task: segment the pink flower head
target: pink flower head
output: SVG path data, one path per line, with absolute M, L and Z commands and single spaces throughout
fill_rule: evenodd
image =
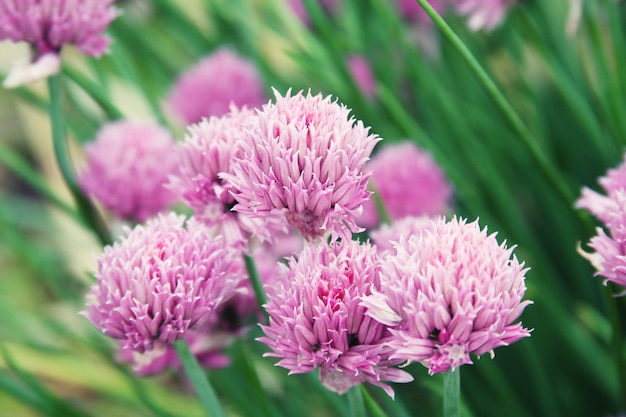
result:
M 597 271 L 596 275 L 601 276 L 605 278 L 605 284 L 609 281 L 613 282 L 623 287 L 626 287 L 626 188 L 611 190 L 610 204 L 607 204 L 601 213 L 605 226 L 609 233 L 608 236 L 603 228 L 597 227 L 597 235 L 591 238 L 589 246 L 596 251 L 592 253 L 586 253 L 579 249 L 579 253 L 588 260 Z
M 390 351 L 384 343 L 389 334 L 386 326 L 365 315 L 365 308 L 360 305 L 361 299 L 379 288 L 379 265 L 375 249 L 369 245 L 361 245 L 355 241 L 341 241 L 334 244 L 306 245 L 298 260 L 291 257 L 288 268 L 284 265 L 275 285 L 267 287 L 268 301 L 266 309 L 270 317 L 269 325 L 261 326 L 266 336 L 259 339 L 273 350 L 264 356 L 281 358 L 277 365 L 289 369 L 291 373 L 306 373 L 320 367 L 320 380 L 328 388 L 343 395 L 353 385 L 368 382 L 384 389 L 392 397 L 393 390 L 381 381 L 408 382 L 413 379 L 409 374 L 393 367 L 401 362 L 389 358 Z
M 99 56 L 107 51 L 111 39 L 102 33 L 117 15 L 117 10 L 112 6 L 113 0 L 0 0 L 0 41 L 26 42 L 30 44 L 32 51 L 32 57 L 12 69 L 3 85 L 8 88 L 14 87 L 46 77 L 58 72 L 60 68 L 60 52 L 63 45 L 73 44 L 86 55 Z
M 92 287 L 87 297 L 87 309 L 84 313 L 96 327 L 109 336 L 122 341 L 121 347 L 142 353 L 168 345 L 185 336 L 188 329 L 200 327 L 213 319 L 220 306 L 235 295 L 237 288 L 245 277 L 240 264 L 240 256 L 226 248 L 219 239 L 214 238 L 207 227 L 192 218 L 185 224 L 185 217 L 171 213 L 155 217 L 131 230 L 126 228 L 126 235 L 114 245 L 105 247 L 104 252 L 97 258 L 98 268 L 96 275 L 98 283 Z
M 405 19 L 425 24 L 431 23 L 430 17 L 426 13 L 419 3 L 414 0 L 397 0 L 399 9 L 401 14 Z M 443 0 L 428 0 L 428 2 L 440 15 L 444 8 Z
M 396 243 L 403 238 L 407 239 L 414 235 L 419 235 L 425 229 L 431 227 L 433 218 L 429 216 L 408 216 L 393 222 L 391 225 L 382 224 L 378 229 L 371 231 L 370 238 L 380 253 L 382 253 L 393 250 Z
M 112 6 L 113 0 L 0 0 L 0 40 L 10 40 L 14 42 L 29 42 L 35 49 L 37 56 L 52 52 L 58 54 L 64 44 L 74 44 L 84 53 L 93 56 L 99 56 L 106 52 L 110 42 L 109 38 L 102 33 L 117 15 L 117 10 Z
M 276 213 L 283 214 L 288 222 L 299 230 L 307 240 L 323 237 L 330 233 L 335 240 L 338 236 L 350 239 L 352 232 L 360 230 L 353 219 L 361 214 L 361 207 L 370 194 L 367 188 L 368 173 L 364 173 L 364 166 L 372 150 L 379 138 L 369 132 L 362 122 L 349 117 L 349 109 L 328 97 L 305 95 L 301 93 L 291 96 L 289 91 L 284 98 L 276 92 L 276 103 L 266 104 L 242 136 L 242 157 L 234 160 L 232 168 L 234 175 L 224 175 L 238 191 L 233 194 L 238 203 L 234 208 L 237 212 L 260 217 Z
M 444 214 L 449 208 L 452 193 L 452 189 L 443 172 L 429 154 L 420 149 L 412 142 L 408 141 L 385 146 L 373 156 L 367 167 L 372 173 L 371 181 L 375 191 L 380 197 L 391 219 L 396 220 L 408 216 L 420 216 L 424 215 L 433 216 Z M 379 222 L 377 211 L 372 199 L 364 204 L 364 214 L 356 220 L 358 224 L 367 228 L 375 227 Z
M 169 107 L 179 118 L 187 124 L 198 123 L 205 117 L 214 116 L 221 116 L 229 112 L 231 104 L 240 107 L 247 106 L 251 108 L 259 107 L 267 101 L 260 75 L 254 65 L 231 50 L 224 47 L 217 50 L 181 75 L 175 83 L 166 100 Z
M 367 60 L 363 56 L 357 55 L 350 55 L 348 58 L 348 67 L 356 84 L 366 98 L 370 98 L 374 96 L 376 92 L 376 81 Z
M 454 6 L 459 14 L 468 16 L 468 26 L 471 30 L 476 31 L 483 29 L 490 32 L 504 20 L 505 15 L 513 0 L 451 0 Z
M 164 209 L 175 200 L 175 196 L 164 187 L 169 174 L 173 173 L 179 163 L 174 140 L 168 131 L 153 123 L 119 121 L 105 124 L 98 133 L 96 139 L 85 146 L 86 166 L 79 172 L 78 181 L 83 190 L 97 199 L 109 210 L 121 219 L 142 221 Z
M 610 221 L 610 218 L 614 216 L 616 201 L 615 197 L 617 193 L 626 189 L 626 153 L 625 153 L 621 164 L 615 168 L 608 170 L 605 176 L 599 178 L 598 182 L 606 193 L 606 195 L 601 194 L 586 187 L 582 188 L 582 193 L 580 198 L 576 203 L 575 207 L 587 210 L 602 222 L 606 224 Z
M 493 349 L 510 344 L 531 333 L 519 323 L 512 324 L 531 301 L 521 301 L 525 291 L 525 274 L 527 270 L 504 244 L 498 244 L 495 234 L 487 235 L 486 229 L 480 230 L 477 220 L 470 224 L 455 218 L 448 223 L 442 217 L 421 233 L 399 241 L 393 254 L 388 255 L 383 262 L 380 289 L 365 298 L 361 305 L 367 307 L 367 315 L 393 328 L 389 331 L 394 335 L 389 344 L 395 351 L 391 358 L 419 362 L 427 366 L 431 374 L 447 371 L 471 362 L 470 353 L 481 355 L 489 351 L 493 358 Z
M 189 127 L 185 139 L 179 145 L 181 163 L 177 173 L 171 175 L 167 187 L 181 198 L 195 213 L 198 219 L 215 228 L 223 235 L 228 243 L 244 247 L 251 232 L 266 239 L 271 239 L 266 219 L 253 218 L 230 210 L 236 204 L 232 193 L 237 192 L 229 180 L 220 178 L 218 174 L 231 172 L 231 165 L 234 158 L 241 156 L 241 149 L 236 138 L 250 120 L 256 116 L 255 111 L 245 108 L 239 109 L 233 106 L 230 112 L 220 117 L 213 116 Z M 287 225 L 283 222 L 274 221 L 274 229 L 284 229 Z

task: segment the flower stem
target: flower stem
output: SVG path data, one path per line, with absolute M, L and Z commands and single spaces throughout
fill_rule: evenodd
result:
M 75 201 L 78 211 L 85 221 L 91 228 L 97 236 L 101 244 L 106 245 L 111 243 L 111 238 L 105 224 L 94 207 L 86 196 L 81 191 L 76 180 L 73 169 L 66 140 L 65 127 L 63 115 L 61 107 L 61 75 L 60 73 L 48 78 L 48 85 L 50 97 L 50 113 L 54 150 L 58 165 L 62 175 Z
M 367 390 L 362 383 L 360 386 L 361 393 L 366 405 L 370 412 L 372 416 L 377 417 L 388 417 L 384 410 L 377 403 Z
M 502 113 L 505 119 L 513 130 L 519 137 L 526 148 L 532 156 L 535 162 L 568 208 L 572 205 L 573 195 L 545 155 L 536 143 L 531 133 L 491 78 L 466 46 L 457 35 L 426 0 L 416 0 L 433 21 L 445 37 L 459 53 L 488 94 Z
M 191 351 L 187 342 L 184 338 L 174 342 L 174 347 L 183 366 L 185 372 L 195 390 L 200 402 L 209 416 L 214 417 L 225 417 L 226 415 L 219 401 L 215 392 L 209 382 L 204 372 L 200 366 L 196 358 Z
M 460 369 L 456 368 L 455 370 L 444 373 L 443 378 L 443 398 L 444 402 L 443 409 L 444 407 L 443 416 L 446 417 L 460 417 Z
M 356 385 L 358 386 L 354 386 L 347 391 L 347 397 L 349 405 L 350 411 L 350 415 L 353 417 L 362 417 L 366 415 L 365 412 L 364 398 L 360 389 L 360 385 Z
M 267 299 L 258 273 L 254 259 L 251 255 L 244 253 L 244 260 L 246 268 L 255 296 L 257 303 L 263 312 L 267 315 L 263 306 L 267 303 Z

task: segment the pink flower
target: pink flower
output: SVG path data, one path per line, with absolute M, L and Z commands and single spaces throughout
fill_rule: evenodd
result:
M 340 236 L 350 240 L 351 233 L 359 230 L 353 219 L 361 213 L 361 206 L 371 194 L 367 190 L 368 173 L 364 173 L 364 165 L 379 138 L 369 132 L 362 122 L 349 117 L 350 110 L 327 97 L 298 94 L 291 96 L 289 91 L 284 98 L 276 92 L 276 103 L 266 104 L 242 135 L 242 156 L 234 160 L 232 168 L 233 175 L 223 175 L 238 191 L 233 194 L 238 203 L 233 209 L 247 215 L 260 217 L 277 213 L 283 215 L 290 224 L 297 228 L 307 240 L 323 237 L 331 233 L 333 240 Z
M 375 191 L 380 197 L 392 221 L 408 216 L 420 216 L 424 215 L 433 216 L 444 214 L 449 209 L 452 193 L 452 189 L 443 172 L 430 155 L 420 149 L 412 142 L 407 141 L 402 143 L 387 145 L 373 156 L 367 167 L 372 173 L 371 182 Z M 372 199 L 364 204 L 364 214 L 356 220 L 359 225 L 368 228 L 375 227 L 379 222 L 377 211 Z
M 583 187 L 581 196 L 574 207 L 587 210 L 602 222 L 607 224 L 615 211 L 615 195 L 626 188 L 626 153 L 625 153 L 621 164 L 615 168 L 608 170 L 605 176 L 599 178 L 598 182 L 607 195 L 603 195 L 586 187 Z
M 261 78 L 254 65 L 231 50 L 225 47 L 217 50 L 199 62 L 180 76 L 171 90 L 166 100 L 169 108 L 186 124 L 199 123 L 204 117 L 215 116 L 221 116 L 229 112 L 231 104 L 240 107 L 246 106 L 252 108 L 261 106 L 266 100 L 266 96 Z
M 611 191 L 611 198 L 607 199 L 610 204 L 606 205 L 601 214 L 605 227 L 609 232 L 608 236 L 603 228 L 597 227 L 597 235 L 591 238 L 589 246 L 596 251 L 590 254 L 579 249 L 579 253 L 591 263 L 593 267 L 597 270 L 596 275 L 601 276 L 605 278 L 605 286 L 608 281 L 613 282 L 623 287 L 626 287 L 626 189 L 615 189 Z
M 112 6 L 113 0 L 0 0 L 0 41 L 5 40 L 16 42 L 28 42 L 32 49 L 32 59 L 12 69 L 5 83 L 5 87 L 13 87 L 52 75 L 60 70 L 60 61 L 59 57 L 62 46 L 66 44 L 76 45 L 85 55 L 99 56 L 107 51 L 110 41 L 108 37 L 102 33 L 117 15 L 117 10 Z
M 174 201 L 174 195 L 164 187 L 168 175 L 173 173 L 179 162 L 174 141 L 168 131 L 153 123 L 120 121 L 105 124 L 98 133 L 96 139 L 85 146 L 86 166 L 79 172 L 78 181 L 83 190 L 97 199 L 109 210 L 121 219 L 142 221 L 164 209 Z
M 87 309 L 83 314 L 106 335 L 122 341 L 121 347 L 141 353 L 155 349 L 159 350 L 186 336 L 187 330 L 197 328 L 215 319 L 214 315 L 223 304 L 234 296 L 237 288 L 245 277 L 238 254 L 224 247 L 220 240 L 212 237 L 208 228 L 191 218 L 185 226 L 185 217 L 171 213 L 150 219 L 145 225 L 139 225 L 131 230 L 126 228 L 126 235 L 114 245 L 105 247 L 103 254 L 97 257 L 98 269 L 96 276 L 98 283 L 92 287 L 87 297 Z
M 232 194 L 237 191 L 228 179 L 221 179 L 218 174 L 231 172 L 231 165 L 234 158 L 241 157 L 241 150 L 236 137 L 241 134 L 245 125 L 256 116 L 255 111 L 245 108 L 239 109 L 233 106 L 230 112 L 220 117 L 213 116 L 189 127 L 184 140 L 178 144 L 181 162 L 177 172 L 170 176 L 167 188 L 178 195 L 195 213 L 197 218 L 216 229 L 217 233 L 223 235 L 226 241 L 243 249 L 247 244 L 250 232 L 267 239 L 271 238 L 270 231 L 276 232 L 286 228 L 286 224 L 276 219 L 272 230 L 267 224 L 269 220 L 253 218 L 244 214 L 231 211 L 236 202 Z
M 376 92 L 376 81 L 367 60 L 363 56 L 357 55 L 350 55 L 348 58 L 348 67 L 353 77 L 356 84 L 366 98 L 372 98 Z
M 502 22 L 508 9 L 514 0 L 452 0 L 452 3 L 459 14 L 468 16 L 468 26 L 471 30 L 476 31 L 483 29 L 488 31 L 492 30 Z
M 433 223 L 433 218 L 429 216 L 408 216 L 393 222 L 391 225 L 382 224 L 378 229 L 371 231 L 370 238 L 380 253 L 393 250 L 394 244 L 403 238 L 408 239 L 413 235 L 419 235 L 423 230 L 431 227 Z
M 389 358 L 390 351 L 384 343 L 389 335 L 386 326 L 365 315 L 365 308 L 360 305 L 362 297 L 369 295 L 375 290 L 379 290 L 379 266 L 375 249 L 369 245 L 361 245 L 355 241 L 342 241 L 334 244 L 307 245 L 297 259 L 291 257 L 288 268 L 284 265 L 275 285 L 267 287 L 268 300 L 266 310 L 270 316 L 270 324 L 262 327 L 266 336 L 259 339 L 273 350 L 264 356 L 281 358 L 277 365 L 289 369 L 291 373 L 306 373 L 320 367 L 320 380 L 328 388 L 343 395 L 353 385 L 368 382 L 384 389 L 392 397 L 393 390 L 381 381 L 408 382 L 413 379 L 409 374 L 393 367 L 401 362 Z
M 477 222 L 469 223 L 455 218 L 448 223 L 442 217 L 420 234 L 401 239 L 395 248 L 395 253 L 387 256 L 383 262 L 380 289 L 365 297 L 361 305 L 367 307 L 367 315 L 391 327 L 392 338 L 388 345 L 396 352 L 390 357 L 397 359 L 422 362 L 432 374 L 446 371 L 471 362 L 470 353 L 480 356 L 489 351 L 493 358 L 493 349 L 510 344 L 531 333 L 519 323 L 512 324 L 531 301 L 521 301 L 525 291 L 525 274 L 527 270 L 504 244 L 499 245 L 494 234 L 488 236 L 485 229 L 481 230 Z
M 431 23 L 430 17 L 426 13 L 419 3 L 415 0 L 397 0 L 400 12 L 405 19 L 415 21 L 426 24 Z M 441 0 L 428 0 L 428 2 L 440 15 L 444 8 L 444 2 Z

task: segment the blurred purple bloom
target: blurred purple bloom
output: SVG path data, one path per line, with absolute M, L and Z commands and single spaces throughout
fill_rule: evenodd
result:
M 57 73 L 60 68 L 60 53 L 63 45 L 70 44 L 74 45 L 86 55 L 99 56 L 106 52 L 111 40 L 102 33 L 119 12 L 112 6 L 113 0 L 0 0 L 0 41 L 27 42 L 31 47 L 31 56 L 25 61 L 13 67 L 3 85 L 8 88 L 16 87 Z
M 626 189 L 626 153 L 625 153 L 621 164 L 615 168 L 608 170 L 606 174 L 598 179 L 598 182 L 606 194 L 604 195 L 592 190 L 587 187 L 583 187 L 581 196 L 574 206 L 577 208 L 584 209 L 588 211 L 605 224 L 609 222 L 615 211 L 616 200 L 615 197 L 617 193 Z
M 221 116 L 229 112 L 232 104 L 240 108 L 246 106 L 252 108 L 259 107 L 267 101 L 260 75 L 254 65 L 228 48 L 224 47 L 219 49 L 200 61 L 180 76 L 175 83 L 166 99 L 168 107 L 186 124 L 199 123 L 204 117 Z
M 400 13 L 405 19 L 414 21 L 425 24 L 431 23 L 431 20 L 419 3 L 415 0 L 397 0 Z M 440 0 L 428 0 L 428 2 L 440 15 L 444 8 L 444 1 Z
M 289 91 L 284 98 L 276 92 L 276 103 L 268 103 L 242 134 L 242 156 L 235 159 L 232 168 L 233 175 L 223 175 L 238 191 L 233 194 L 238 203 L 234 209 L 247 215 L 261 217 L 275 213 L 283 214 L 288 222 L 299 230 L 307 240 L 324 237 L 331 233 L 333 240 L 340 236 L 350 240 L 351 233 L 359 230 L 353 219 L 361 214 L 362 204 L 371 195 L 367 189 L 368 174 L 362 170 L 379 138 L 369 132 L 362 122 L 349 117 L 349 109 L 328 97 L 305 95 L 301 93 L 291 96 Z
M 170 213 L 150 219 L 145 225 L 139 225 L 132 229 L 126 229 L 126 235 L 113 245 L 105 247 L 104 252 L 97 257 L 98 269 L 96 276 L 98 283 L 92 287 L 87 297 L 87 309 L 83 314 L 106 335 L 122 341 L 121 347 L 142 353 L 168 345 L 186 336 L 187 330 L 197 328 L 211 322 L 221 306 L 235 295 L 238 287 L 246 275 L 242 272 L 240 255 L 224 247 L 221 241 L 213 237 L 206 226 L 192 218 L 185 223 L 185 217 Z
M 468 27 L 474 31 L 482 30 L 491 31 L 503 21 L 506 13 L 510 7 L 514 0 L 450 0 L 459 14 L 468 16 Z
M 480 356 L 488 352 L 493 356 L 493 349 L 510 344 L 531 333 L 519 323 L 512 324 L 531 301 L 522 301 L 525 291 L 525 274 L 527 270 L 504 244 L 499 245 L 494 234 L 488 236 L 485 229 L 481 230 L 477 221 L 469 224 L 456 218 L 448 222 L 441 218 L 420 234 L 401 239 L 395 247 L 395 253 L 388 255 L 383 262 L 380 289 L 365 298 L 361 305 L 367 307 L 367 315 L 393 328 L 389 331 L 394 335 L 388 345 L 395 351 L 391 358 L 424 363 L 431 374 L 447 371 L 471 362 L 470 353 Z
M 379 152 L 375 154 L 367 165 L 367 169 L 372 172 L 371 181 L 375 191 L 380 197 L 392 221 L 408 216 L 435 216 L 443 214 L 449 209 L 452 193 L 452 189 L 444 173 L 428 153 L 420 149 L 412 142 L 408 141 L 384 146 Z M 356 220 L 358 225 L 368 228 L 375 227 L 379 222 L 378 214 L 374 202 L 370 200 L 364 204 L 364 214 Z
M 353 385 L 368 382 L 384 389 L 392 397 L 393 389 L 381 381 L 408 382 L 413 379 L 408 373 L 395 368 L 401 361 L 389 359 L 390 350 L 384 344 L 389 335 L 386 326 L 365 315 L 365 308 L 360 305 L 362 297 L 369 295 L 375 290 L 379 290 L 379 265 L 375 249 L 369 245 L 361 245 L 355 241 L 341 241 L 334 244 L 307 245 L 297 259 L 290 258 L 289 267 L 282 265 L 282 271 L 274 285 L 267 287 L 268 300 L 266 310 L 270 316 L 270 325 L 262 326 L 265 336 L 259 339 L 273 351 L 264 355 L 282 359 L 276 364 L 290 370 L 290 374 L 310 372 L 320 367 L 320 381 L 328 388 L 343 395 Z
M 365 57 L 358 55 L 350 55 L 347 61 L 348 67 L 355 82 L 364 96 L 367 98 L 372 98 L 376 93 L 376 81 L 369 64 Z
M 118 121 L 103 125 L 94 141 L 85 145 L 86 164 L 79 173 L 78 180 L 81 187 L 86 193 L 93 196 L 118 217 L 125 220 L 142 221 L 168 207 L 176 197 L 164 187 L 169 174 L 173 173 L 179 162 L 174 140 L 167 130 L 153 123 Z
M 381 253 L 393 250 L 394 244 L 403 238 L 407 239 L 414 235 L 419 235 L 423 230 L 432 226 L 433 222 L 433 218 L 429 216 L 409 216 L 395 221 L 391 225 L 381 224 L 378 229 L 370 231 L 370 237 L 376 248 Z

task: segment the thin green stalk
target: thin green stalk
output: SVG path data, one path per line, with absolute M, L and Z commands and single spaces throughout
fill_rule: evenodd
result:
M 533 158 L 535 162 L 568 208 L 572 206 L 573 197 L 572 193 L 536 143 L 532 135 L 505 97 L 471 52 L 457 35 L 426 0 L 416 0 L 429 16 L 445 37 L 459 53 L 498 108 L 515 133 L 519 136 L 523 144 Z
M 445 372 L 443 376 L 443 417 L 460 417 L 460 407 L 461 403 L 460 398 L 460 368 L 457 368 L 453 371 Z
M 100 85 L 94 82 L 79 72 L 71 68 L 67 67 L 64 70 L 67 76 L 90 96 L 102 109 L 106 114 L 109 119 L 114 120 L 123 119 L 124 115 L 123 114 L 110 99 Z
M 244 260 L 246 268 L 255 296 L 257 303 L 263 312 L 267 315 L 265 311 L 264 306 L 267 302 L 267 300 L 259 275 L 254 259 L 251 255 L 244 254 Z
M 362 417 L 366 415 L 365 412 L 364 398 L 360 389 L 360 384 L 349 389 L 346 393 L 349 405 L 350 412 L 352 417 Z
M 384 410 L 377 403 L 367 390 L 363 384 L 361 384 L 360 389 L 363 399 L 368 409 L 373 417 L 388 417 Z
M 99 239 L 101 244 L 106 245 L 112 242 L 109 232 L 94 206 L 82 192 L 76 180 L 73 169 L 66 140 L 65 127 L 63 115 L 61 107 L 61 74 L 56 74 L 48 79 L 48 85 L 50 96 L 50 115 L 52 130 L 53 142 L 55 154 L 60 171 L 74 199 L 78 210 L 80 214 L 90 226 Z
M 626 365 L 623 352 L 624 346 L 624 335 L 622 329 L 621 321 L 615 296 L 611 293 L 611 287 L 607 286 L 602 286 L 602 294 L 608 317 L 611 323 L 612 331 L 612 336 L 611 345 L 617 373 L 620 388 L 619 393 L 619 403 L 622 409 L 626 409 Z
M 188 378 L 195 390 L 198 397 L 208 416 L 213 417 L 227 417 L 206 375 L 200 366 L 195 356 L 191 351 L 187 342 L 184 338 L 174 342 L 174 347 L 181 362 Z

